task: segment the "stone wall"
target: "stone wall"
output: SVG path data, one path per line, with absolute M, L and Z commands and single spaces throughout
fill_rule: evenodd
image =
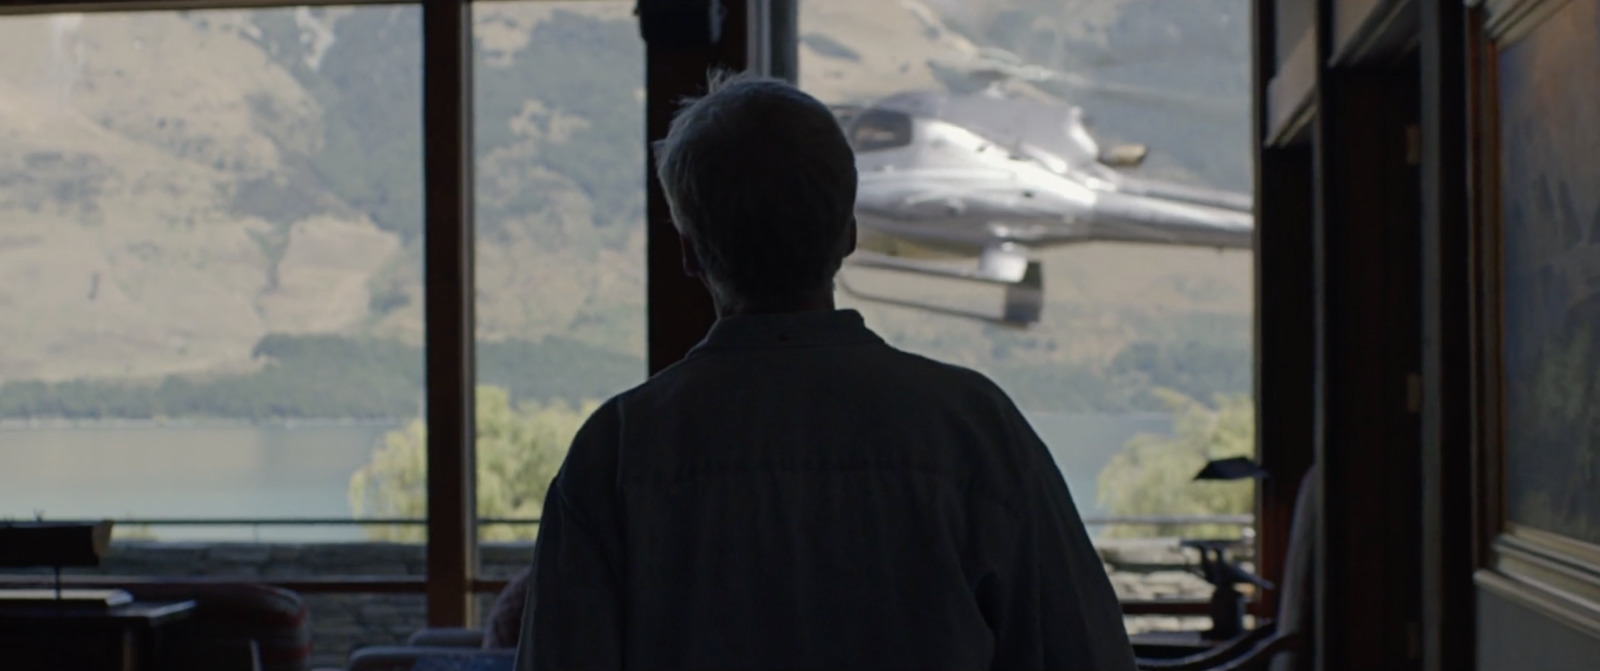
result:
M 281 543 L 197 543 L 118 541 L 100 569 L 80 573 L 133 576 L 221 576 L 248 579 L 310 577 L 388 577 L 421 576 L 425 573 L 424 547 L 416 544 L 366 543 L 285 544 Z M 425 624 L 424 597 L 420 594 L 305 594 L 313 626 L 315 667 L 342 667 L 351 651 L 364 646 L 398 644 Z M 1169 539 L 1096 541 L 1118 594 L 1124 598 L 1205 598 L 1211 588 L 1186 567 L 1193 562 Z M 528 543 L 487 544 L 480 548 L 482 578 L 508 578 L 531 560 L 532 545 Z M 1205 627 L 1203 618 L 1128 617 L 1131 630 Z M 486 614 L 494 595 L 480 596 L 480 611 Z

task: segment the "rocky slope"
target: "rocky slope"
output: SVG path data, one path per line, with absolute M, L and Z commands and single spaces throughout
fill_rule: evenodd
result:
M 0 343 L 0 379 L 129 378 L 248 370 L 259 365 L 251 350 L 269 333 L 396 337 L 414 344 L 421 334 L 420 24 L 416 8 L 377 7 L 70 15 L 0 19 Z M 642 50 L 627 1 L 477 4 L 479 335 L 490 340 L 573 336 L 634 358 L 642 353 Z M 1238 0 L 1155 1 L 808 0 L 802 4 L 802 86 L 830 102 L 861 100 L 903 89 L 965 86 L 960 64 L 1007 57 L 1075 74 L 1067 84 L 1036 85 L 1035 94 L 1064 96 L 1086 107 L 1108 139 L 1150 141 L 1152 172 L 1237 189 L 1247 180 L 1242 59 L 1237 39 L 1246 4 Z M 918 312 L 849 301 L 900 343 L 996 372 L 1103 363 L 1137 340 L 1247 346 L 1250 276 L 1248 255 L 1100 245 L 1048 252 L 1046 323 L 1020 333 Z M 993 296 L 916 280 L 859 277 L 889 290 L 992 304 Z

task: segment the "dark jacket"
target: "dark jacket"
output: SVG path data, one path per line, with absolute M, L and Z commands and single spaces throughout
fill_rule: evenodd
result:
M 1048 669 L 1064 671 L 1132 671 L 1134 665 L 1117 600 L 1052 457 L 1013 403 L 983 375 L 895 350 L 866 328 L 859 314 L 849 311 L 724 318 L 685 360 L 603 405 L 582 428 L 546 498 L 518 658 L 518 669 Z

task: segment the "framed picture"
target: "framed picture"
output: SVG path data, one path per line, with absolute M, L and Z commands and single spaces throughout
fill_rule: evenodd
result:
M 1480 584 L 1600 636 L 1600 359 L 1600 109 L 1600 0 L 1502 0 L 1481 3 L 1470 42 L 1475 49 L 1473 180 L 1475 194 L 1477 304 L 1476 323 L 1479 490 L 1482 545 Z

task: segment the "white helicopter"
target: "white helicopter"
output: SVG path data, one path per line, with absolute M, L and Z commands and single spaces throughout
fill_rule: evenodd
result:
M 1141 164 L 1148 150 L 1141 145 L 1121 145 L 1103 150 L 1085 127 L 1081 109 L 1052 101 L 1020 97 L 993 86 L 979 93 L 904 92 L 864 105 L 833 106 L 856 153 L 859 183 L 856 213 L 862 243 L 846 264 L 999 285 L 1005 288 L 1004 310 L 999 319 L 855 291 L 841 275 L 839 288 L 858 297 L 1023 326 L 1039 321 L 1043 302 L 1042 272 L 1030 249 L 1102 241 L 1239 249 L 1253 247 L 1254 219 L 1249 195 L 1140 179 L 1118 170 Z M 936 255 L 976 258 L 976 265 L 956 265 L 926 257 Z

